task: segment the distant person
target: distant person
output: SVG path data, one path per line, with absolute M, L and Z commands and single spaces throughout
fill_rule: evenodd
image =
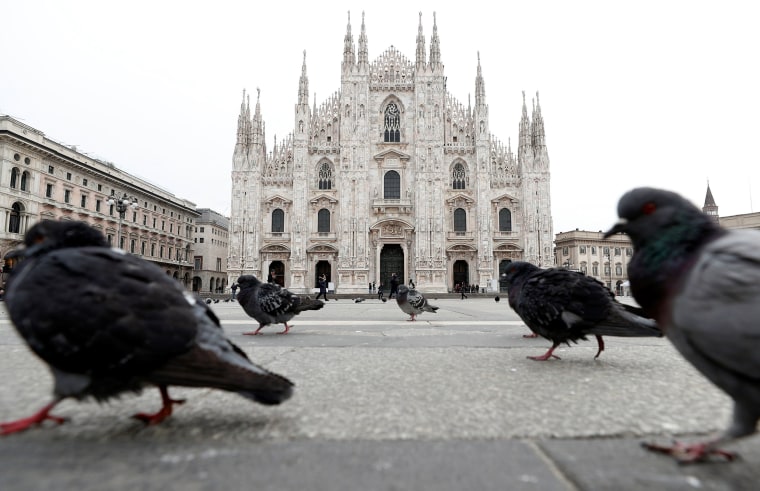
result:
M 467 287 L 463 282 L 461 289 L 460 287 L 461 297 L 461 299 L 465 299 L 469 297 L 465 294 Z
M 383 283 L 381 282 L 377 287 L 377 291 L 378 299 L 383 299 Z
M 320 274 L 318 281 L 319 293 L 316 298 L 317 300 L 322 296 L 326 302 L 330 300 L 326 297 L 328 283 L 327 285 L 327 279 L 326 277 L 323 273 L 321 276 Z
M 232 294 L 231 299 L 236 299 L 236 294 L 238 287 L 237 283 L 233 283 L 231 286 L 231 290 Z
M 410 278 L 409 281 L 409 285 L 411 289 L 413 289 L 415 288 L 415 284 L 412 278 Z
M 368 284 L 368 293 L 371 294 L 372 292 L 372 284 L 370 281 Z
M 270 283 L 275 283 L 275 272 L 274 270 L 270 270 L 270 271 L 267 278 L 267 282 Z
M 390 282 L 390 290 L 388 299 L 391 300 L 390 299 L 394 298 L 394 293 L 397 297 L 398 293 L 398 289 L 399 281 L 398 277 L 396 273 L 393 273 Z

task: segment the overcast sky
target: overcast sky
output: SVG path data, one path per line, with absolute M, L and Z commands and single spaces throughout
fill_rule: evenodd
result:
M 397 2 L 351 2 L 159 1 L 1 0 L 0 114 L 10 115 L 44 132 L 49 138 L 110 162 L 201 206 L 229 215 L 231 162 L 243 88 L 254 98 L 259 87 L 269 149 L 294 129 L 294 113 L 304 49 L 311 94 L 319 105 L 340 88 L 341 62 L 349 9 L 354 39 L 357 43 L 364 10 L 370 61 L 392 45 L 413 62 L 420 11 L 428 53 L 435 14 L 449 93 L 465 105 L 474 94 L 478 52 L 481 60 L 492 133 L 505 143 L 510 137 L 516 151 L 523 90 L 529 101 L 539 91 L 552 174 L 551 190 L 554 231 L 607 229 L 614 221 L 619 196 L 633 186 L 647 185 L 677 190 L 702 207 L 708 180 L 722 216 L 760 211 L 760 25 L 760 1 L 547 1 L 446 3 L 438 1 Z

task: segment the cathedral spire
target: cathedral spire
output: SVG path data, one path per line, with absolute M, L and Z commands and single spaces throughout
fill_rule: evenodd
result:
M 437 68 L 441 68 L 441 61 L 440 44 L 437 31 L 436 15 L 434 11 L 433 15 L 434 19 L 433 29 L 433 33 L 431 38 L 430 57 L 430 65 L 433 70 L 436 70 Z
M 539 97 L 539 93 L 537 90 L 536 95 L 535 104 L 532 117 L 532 140 L 534 148 L 545 147 L 545 135 L 543 117 L 542 119 Z
M 309 85 L 308 78 L 306 70 L 306 50 L 303 50 L 303 56 L 302 71 L 299 82 L 298 103 L 299 106 L 306 107 L 308 106 L 308 99 Z
M 702 211 L 709 216 L 716 222 L 720 221 L 719 220 L 718 207 L 716 204 L 712 194 L 708 180 L 707 184 L 707 188 L 704 205 Z
M 530 121 L 527 114 L 527 108 L 525 98 L 525 91 L 522 92 L 523 98 L 522 115 L 519 127 L 519 137 L 518 152 L 525 148 L 531 146 L 531 136 Z
M 361 31 L 359 39 L 358 63 L 360 66 L 364 66 L 368 65 L 368 51 L 366 31 L 364 18 L 365 14 L 362 11 L 362 20 Z
M 251 139 L 252 144 L 265 146 L 265 138 L 264 125 L 262 119 L 260 107 L 260 88 L 257 88 L 257 98 L 254 115 L 252 120 Z
M 425 40 L 422 26 L 422 11 L 419 14 L 419 23 L 417 39 L 416 62 L 416 66 L 418 71 L 425 68 L 426 62 Z
M 348 13 L 348 18 L 347 31 L 344 40 L 344 47 L 343 70 L 349 70 L 355 66 L 356 62 L 355 52 L 355 48 L 353 38 L 351 31 L 350 14 L 350 10 Z
M 475 93 L 476 103 L 476 110 L 479 112 L 483 112 L 486 107 L 485 86 L 483 78 L 479 50 L 477 56 L 477 64 L 476 87 Z
M 244 88 L 243 93 L 243 98 L 241 105 L 240 113 L 238 118 L 237 139 L 237 144 L 247 146 L 250 140 L 251 125 L 250 116 L 250 108 L 249 99 L 247 104 L 246 102 L 246 92 Z

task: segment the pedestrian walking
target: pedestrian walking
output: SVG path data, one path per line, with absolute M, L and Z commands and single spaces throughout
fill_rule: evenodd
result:
M 463 282 L 462 285 L 460 289 L 461 295 L 461 299 L 465 299 L 469 297 L 465 294 L 465 291 L 467 287 Z
M 319 299 L 321 295 L 323 297 L 325 301 L 329 301 L 329 300 L 326 296 L 327 291 L 327 287 L 328 285 L 326 276 L 323 274 L 319 276 L 318 285 L 320 291 L 316 298 L 317 299 Z
M 399 281 L 398 277 L 396 273 L 393 273 L 390 282 L 390 290 L 388 299 L 391 300 L 390 299 L 394 298 L 394 293 L 397 297 L 398 293 L 398 289 Z
M 383 283 L 381 282 L 377 287 L 377 291 L 378 299 L 382 300 L 383 298 Z
M 238 288 L 238 284 L 234 282 L 231 286 L 231 290 L 232 294 L 231 299 L 234 300 L 236 299 L 236 293 Z

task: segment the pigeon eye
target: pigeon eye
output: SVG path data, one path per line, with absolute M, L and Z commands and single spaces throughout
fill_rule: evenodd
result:
M 644 204 L 642 208 L 642 212 L 646 215 L 649 215 L 655 212 L 657 208 L 655 204 L 653 202 L 649 202 L 645 204 Z

